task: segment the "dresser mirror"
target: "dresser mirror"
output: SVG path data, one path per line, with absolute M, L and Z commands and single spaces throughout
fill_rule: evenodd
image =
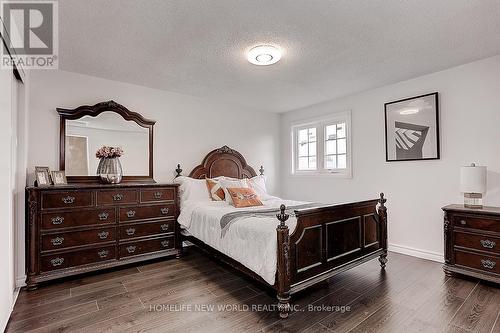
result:
M 119 147 L 123 150 L 123 155 L 119 157 L 123 172 L 123 182 L 153 182 L 153 131 L 154 121 L 143 118 L 140 114 L 130 111 L 123 106 L 113 101 L 109 101 L 90 106 L 81 106 L 75 109 L 69 109 L 57 108 L 60 118 L 60 169 L 65 171 L 68 181 L 74 183 L 91 183 L 98 182 L 97 171 L 100 160 L 96 157 L 96 153 L 102 146 Z

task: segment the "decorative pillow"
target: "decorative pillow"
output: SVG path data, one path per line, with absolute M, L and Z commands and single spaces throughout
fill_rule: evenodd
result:
M 179 191 L 180 202 L 181 206 L 188 201 L 206 201 L 210 202 L 211 200 L 209 193 L 207 190 L 206 179 L 195 179 L 188 177 L 184 176 L 180 176 L 174 179 L 174 183 L 180 184 Z
M 220 183 L 223 188 L 225 195 L 225 201 L 230 204 L 233 204 L 232 201 L 231 197 L 226 189 L 231 188 L 250 188 L 246 179 L 232 179 L 224 178 L 222 179 L 221 179 Z
M 208 189 L 210 193 L 211 199 L 214 201 L 224 201 L 225 197 L 225 194 L 221 184 L 220 180 L 206 178 L 206 184 Z
M 266 180 L 265 176 L 261 175 L 248 179 L 248 182 L 251 188 L 255 191 L 258 196 L 265 200 L 269 196 L 267 193 L 266 184 Z
M 237 208 L 257 206 L 262 206 L 263 204 L 253 189 L 249 188 L 227 188 L 227 190 L 232 199 L 233 205 Z

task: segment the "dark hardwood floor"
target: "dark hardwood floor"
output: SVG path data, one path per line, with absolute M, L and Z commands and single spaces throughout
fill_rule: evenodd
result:
M 160 261 L 141 266 L 125 268 L 96 275 L 89 275 L 43 286 L 34 292 L 21 291 L 7 328 L 7 332 L 235 332 L 477 332 L 500 332 L 500 286 L 469 279 L 445 277 L 440 264 L 394 253 L 389 253 L 389 262 L 385 272 L 381 271 L 377 261 L 372 261 L 341 274 L 292 298 L 295 310 L 287 320 L 279 320 L 272 308 L 275 304 L 275 298 L 259 285 L 244 278 L 229 267 L 210 260 L 192 247 L 184 258 Z M 254 306 L 261 306 L 261 311 L 252 311 Z

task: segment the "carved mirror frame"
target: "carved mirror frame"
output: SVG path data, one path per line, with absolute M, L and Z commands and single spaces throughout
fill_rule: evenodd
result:
M 112 101 L 102 102 L 92 106 L 86 105 L 80 106 L 74 109 L 56 108 L 57 111 L 60 116 L 60 143 L 59 166 L 60 170 L 65 170 L 66 125 L 66 120 L 75 120 L 87 116 L 95 117 L 104 112 L 113 112 L 118 114 L 123 117 L 125 121 L 133 121 L 140 126 L 149 130 L 149 174 L 142 176 L 123 176 L 122 182 L 137 182 L 154 183 L 153 174 L 153 127 L 156 121 L 147 119 L 138 113 L 129 110 L 123 106 L 111 100 Z M 67 176 L 68 183 L 100 183 L 99 177 L 97 176 Z

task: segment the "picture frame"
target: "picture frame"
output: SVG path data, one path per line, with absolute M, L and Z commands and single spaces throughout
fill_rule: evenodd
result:
M 384 104 L 385 120 L 385 140 L 386 162 L 403 161 L 434 160 L 440 159 L 440 144 L 438 92 L 398 100 Z
M 51 173 L 53 184 L 57 186 L 58 185 L 67 185 L 67 179 L 65 173 L 65 171 L 61 170 L 63 171 L 52 171 Z
M 35 171 L 36 185 L 40 187 L 48 186 L 52 186 L 52 181 L 50 172 L 49 167 L 47 167 L 35 166 Z

